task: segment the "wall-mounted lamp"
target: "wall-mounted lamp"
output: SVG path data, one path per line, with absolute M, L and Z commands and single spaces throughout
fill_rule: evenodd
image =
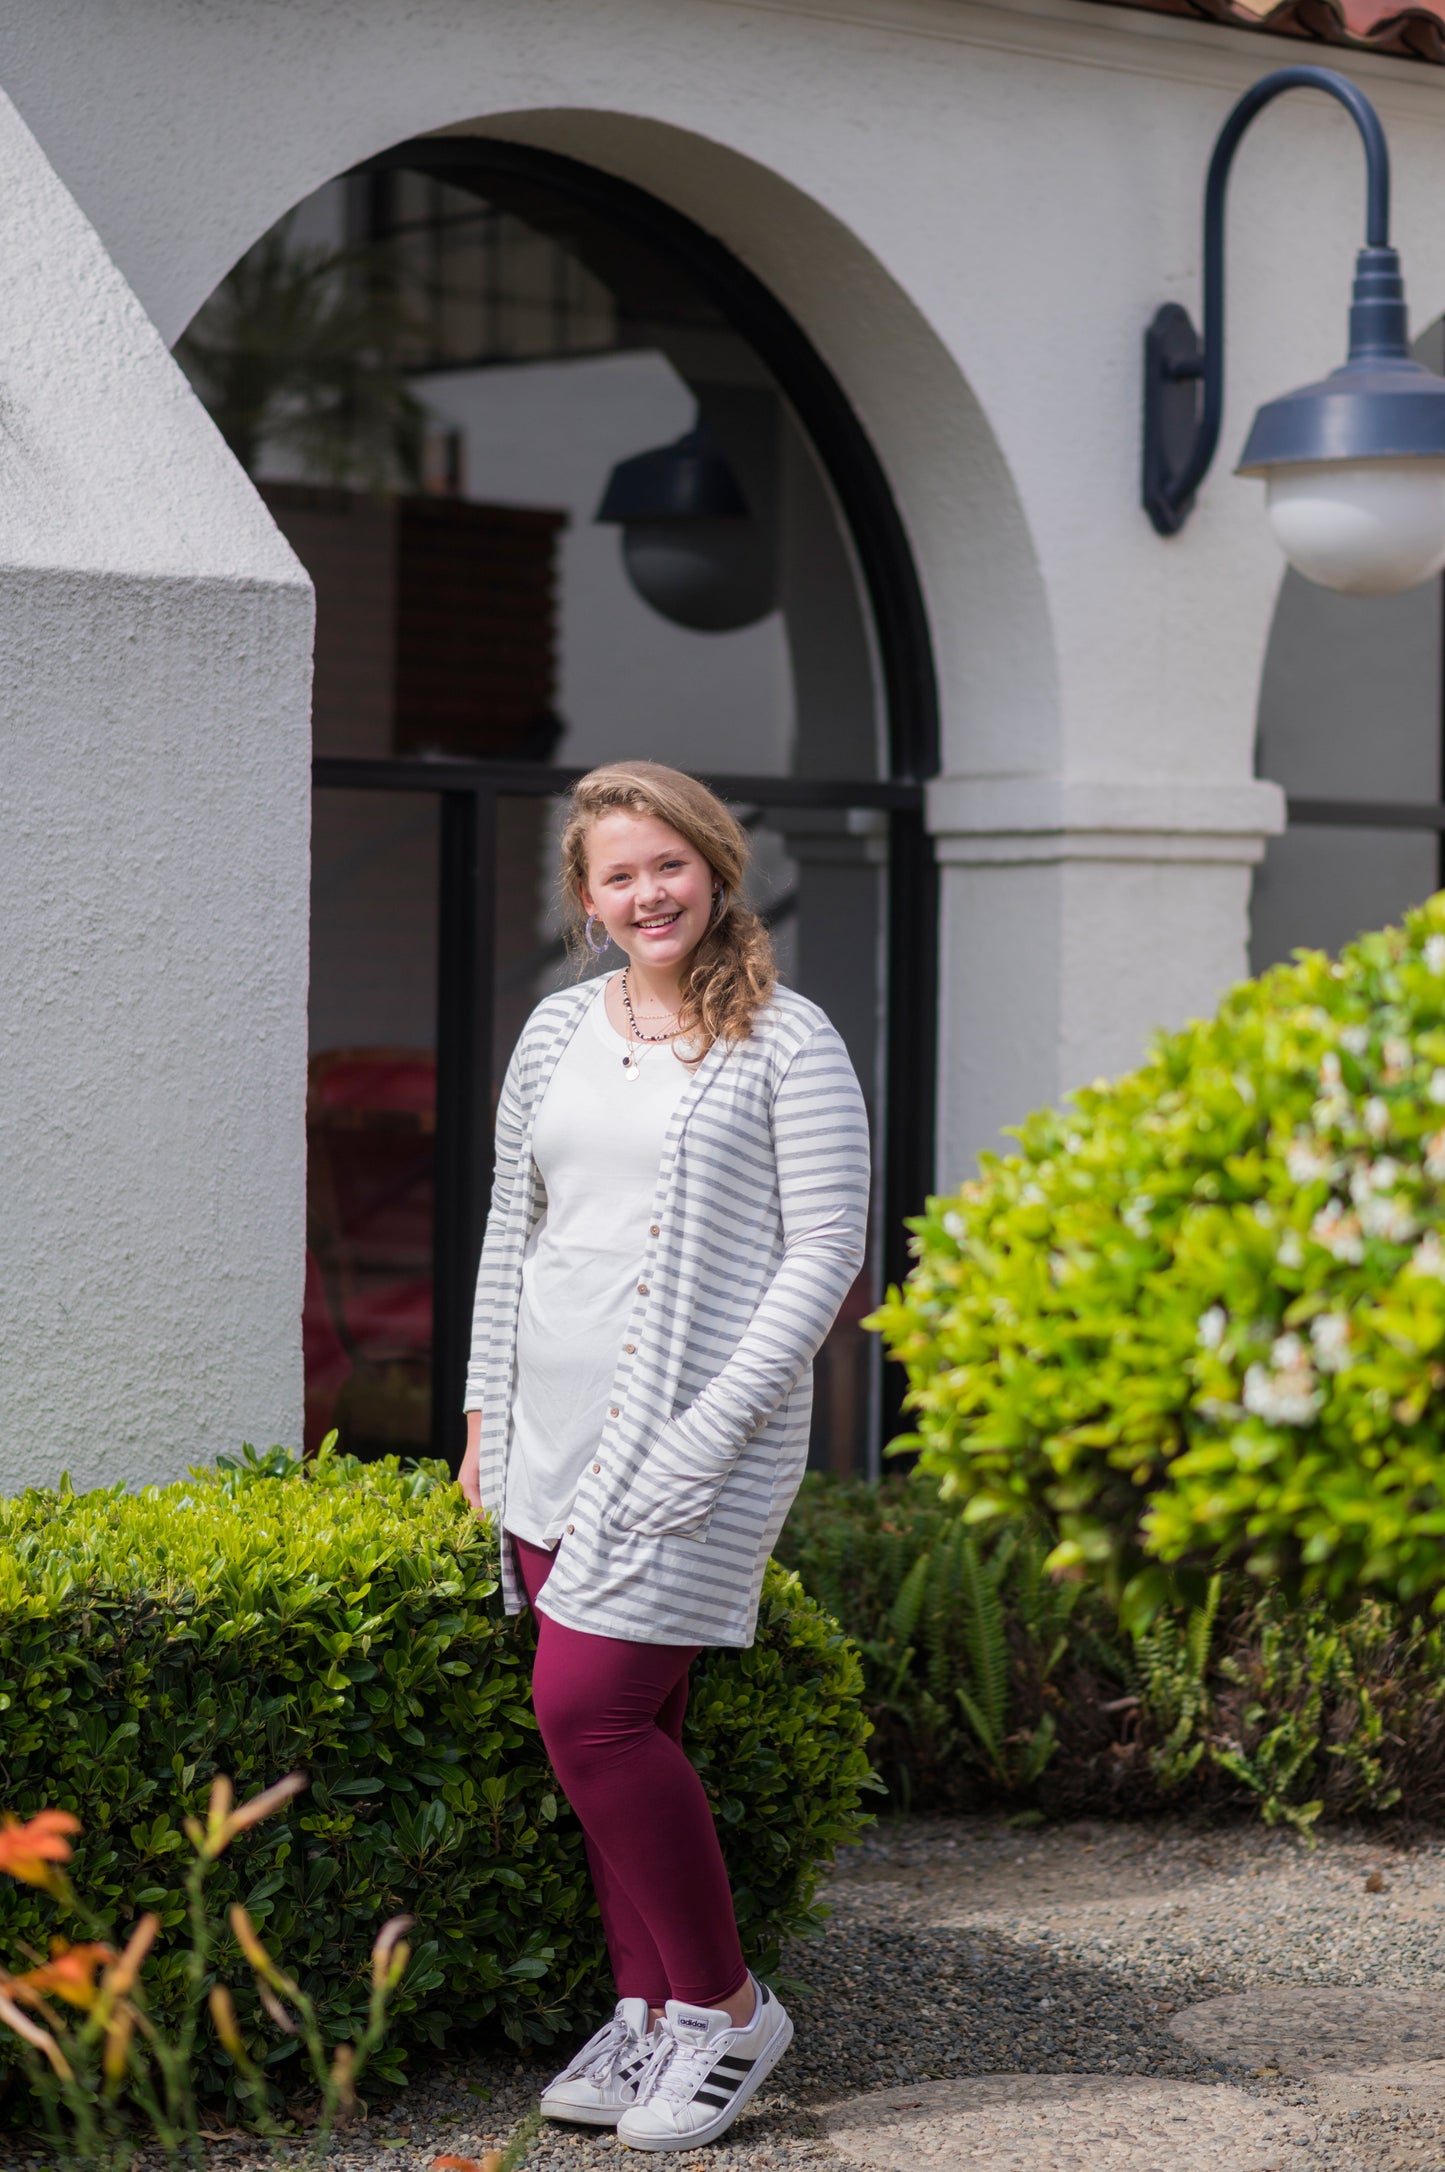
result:
M 1254 417 L 1237 472 L 1265 478 L 1270 522 L 1289 562 L 1312 582 L 1353 594 L 1387 594 L 1411 588 L 1445 569 L 1445 380 L 1415 362 L 1408 352 L 1406 308 L 1398 255 L 1389 245 L 1389 158 L 1383 128 L 1372 105 L 1351 81 L 1330 69 L 1299 65 L 1263 77 L 1235 106 L 1218 138 L 1208 170 L 1204 211 L 1204 303 L 1202 340 L 1182 307 L 1167 303 L 1157 312 L 1145 338 L 1143 504 L 1158 533 L 1171 536 L 1182 527 L 1217 448 L 1222 415 L 1224 359 L 1224 211 L 1229 174 L 1239 142 L 1256 113 L 1286 89 L 1313 88 L 1336 98 L 1352 116 L 1363 142 L 1367 172 L 1366 245 L 1357 253 L 1346 363 L 1325 379 L 1265 404 Z

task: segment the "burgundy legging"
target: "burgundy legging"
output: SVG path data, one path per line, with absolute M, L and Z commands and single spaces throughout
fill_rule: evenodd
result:
M 659 2009 L 669 1997 L 712 2008 L 739 1991 L 747 1979 L 726 1871 L 703 1785 L 680 1745 L 690 1664 L 700 1648 L 641 1643 L 581 1632 L 560 1625 L 536 1607 L 556 1554 L 508 1534 L 538 1627 L 532 1682 L 535 1714 L 557 1779 L 584 1829 L 591 1872 L 619 1997 L 640 1996 Z

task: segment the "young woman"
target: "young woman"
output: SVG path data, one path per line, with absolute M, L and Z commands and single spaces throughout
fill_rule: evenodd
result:
M 863 1261 L 871 1156 L 862 1096 L 841 1040 L 817 1006 L 777 984 L 767 931 L 742 898 L 748 839 L 724 805 L 693 778 L 649 762 L 596 769 L 575 787 L 561 846 L 563 897 L 594 955 L 615 944 L 621 969 L 543 1000 L 522 1033 L 499 1100 L 494 1188 L 477 1292 L 462 1489 L 476 1509 L 499 1519 L 505 1605 L 537 1617 L 534 1705 L 547 1753 L 583 1828 L 618 1994 L 616 2011 L 542 2095 L 548 2115 L 616 2130 L 635 2149 L 690 2149 L 723 2132 L 786 2050 L 793 2027 L 779 2001 L 750 1974 L 740 1948 L 728 1880 L 703 1786 L 680 1745 L 690 1663 L 702 1646 L 752 1643 L 764 1567 L 802 1476 L 809 1434 L 812 1361 Z

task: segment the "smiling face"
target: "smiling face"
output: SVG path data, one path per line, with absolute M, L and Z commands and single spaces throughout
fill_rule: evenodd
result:
M 713 907 L 714 873 L 703 855 L 660 818 L 615 807 L 597 817 L 586 839 L 586 882 L 581 893 L 584 910 L 597 915 L 611 938 L 630 960 L 668 980 L 680 973 L 707 929 Z

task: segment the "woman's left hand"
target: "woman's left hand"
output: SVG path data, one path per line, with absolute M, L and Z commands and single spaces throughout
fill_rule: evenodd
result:
M 476 1515 L 481 1516 L 483 1512 L 479 1486 L 479 1467 L 481 1420 L 481 1411 L 468 1411 L 466 1415 L 467 1434 L 465 1451 L 457 1476 L 457 1483 Z

